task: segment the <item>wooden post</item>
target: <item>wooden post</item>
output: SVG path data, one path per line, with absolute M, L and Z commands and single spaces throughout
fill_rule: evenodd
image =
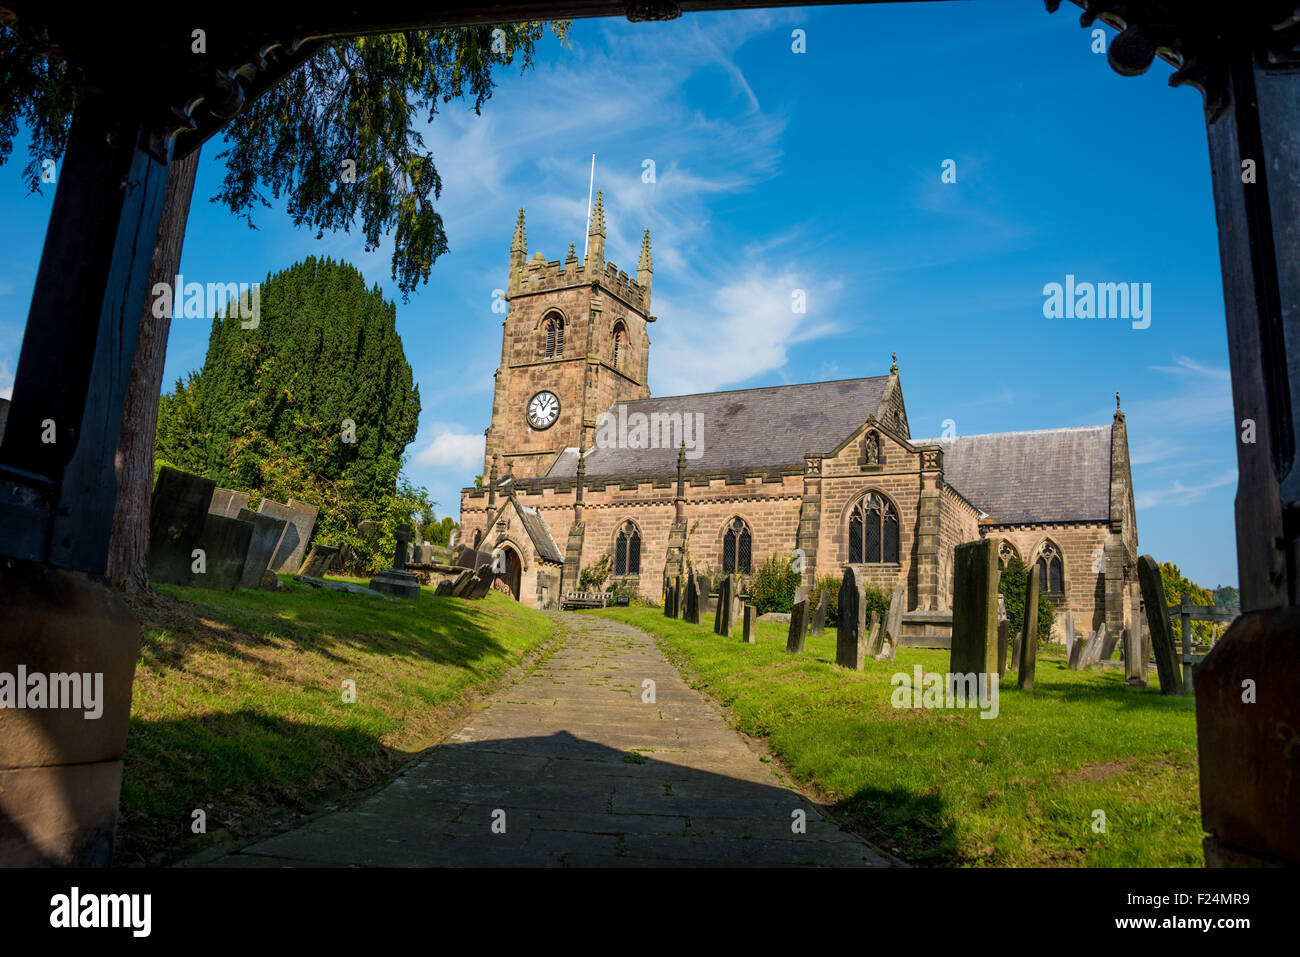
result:
M 1185 592 L 1181 598 L 1180 617 L 1182 633 L 1182 673 L 1184 692 L 1189 694 L 1193 692 L 1192 675 L 1193 661 L 1192 657 L 1191 636 L 1192 620 L 1190 606 L 1190 596 Z

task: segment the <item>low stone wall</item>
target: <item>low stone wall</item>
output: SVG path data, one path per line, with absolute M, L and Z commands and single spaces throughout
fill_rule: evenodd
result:
M 468 570 L 463 568 L 439 563 L 407 563 L 403 569 L 418 579 L 421 585 L 435 588 L 441 581 L 454 581 L 461 572 Z

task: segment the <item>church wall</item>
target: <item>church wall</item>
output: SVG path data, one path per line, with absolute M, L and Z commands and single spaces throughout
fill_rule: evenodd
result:
M 848 517 L 853 503 L 870 491 L 880 492 L 892 502 L 899 514 L 899 563 L 873 564 L 864 565 L 866 581 L 889 592 L 901 577 L 907 580 L 908 609 L 915 607 L 917 588 L 914 571 L 921 483 L 919 473 L 860 473 L 833 478 L 823 477 L 821 523 L 817 560 L 817 577 L 842 574 L 843 567 L 848 561 Z
M 1098 560 L 1110 536 L 1107 522 L 1085 523 L 1005 526 L 985 525 L 986 535 L 1008 539 L 1028 566 L 1036 561 L 1042 543 L 1049 539 L 1055 543 L 1062 557 L 1065 580 L 1065 601 L 1057 603 L 1057 612 L 1052 634 L 1056 637 L 1064 636 L 1064 616 L 1067 611 L 1073 615 L 1077 631 L 1094 631 L 1105 619 L 1105 579 Z
M 940 534 L 938 592 L 935 610 L 951 610 L 954 581 L 953 563 L 956 545 L 976 540 L 980 537 L 978 520 L 979 512 L 951 489 L 944 485 L 940 498 Z

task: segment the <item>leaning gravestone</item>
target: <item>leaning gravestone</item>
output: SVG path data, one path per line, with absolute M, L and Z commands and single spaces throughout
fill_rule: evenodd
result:
M 313 546 L 305 561 L 297 574 L 314 578 L 323 578 L 332 561 L 337 554 L 339 549 L 332 546 L 321 546 Z
M 216 487 L 213 492 L 209 507 L 209 512 L 229 518 L 238 518 L 240 511 L 247 508 L 249 499 L 249 493 Z
M 1071 641 L 1067 664 L 1068 670 L 1080 670 L 1083 653 L 1087 638 L 1085 635 L 1081 637 L 1076 637 Z
M 1106 633 L 1105 624 L 1102 623 L 1084 646 L 1079 664 L 1082 671 L 1100 660 L 1100 652 L 1106 640 Z
M 257 511 L 286 521 L 287 525 L 270 563 L 270 567 L 273 571 L 294 573 L 300 567 L 318 514 L 318 508 L 292 499 L 285 505 L 269 499 L 263 499 Z
M 757 612 L 755 607 L 751 605 L 747 605 L 744 609 L 742 639 L 744 643 L 756 644 L 756 626 Z
M 997 588 L 999 577 L 997 559 L 1000 540 L 995 537 L 956 545 L 954 557 L 953 617 L 949 673 L 954 674 L 997 674 Z
M 1108 632 L 1099 650 L 1098 660 L 1109 660 L 1113 657 L 1114 650 L 1121 637 L 1121 632 L 1117 630 L 1112 634 Z
M 902 621 L 906 603 L 906 585 L 899 581 L 894 587 L 884 627 L 880 630 L 879 649 L 875 652 L 876 659 L 892 661 L 896 659 L 897 648 L 900 641 Z
M 828 597 L 829 593 L 826 589 L 821 592 L 814 612 L 811 625 L 811 633 L 815 635 L 819 635 L 824 631 L 828 608 Z
M 485 598 L 489 591 L 496 576 L 490 566 L 482 566 L 471 576 L 470 585 L 464 594 L 465 599 L 478 600 Z
M 806 598 L 800 600 L 794 604 L 792 609 L 787 642 L 787 653 L 798 653 L 803 652 L 808 624 L 808 603 Z
M 434 592 L 434 596 L 449 596 L 452 591 L 452 581 L 449 579 L 444 579 L 436 585 Z
M 865 583 L 860 581 L 853 567 L 845 568 L 838 596 L 836 659 L 838 665 L 858 671 L 864 669 L 867 645 Z M 819 608 L 825 608 L 826 596 L 824 591 Z
M 872 648 L 878 648 L 882 639 L 883 625 L 877 610 L 873 609 L 870 616 L 869 622 L 866 653 L 868 657 L 873 657 Z
M 471 582 L 474 573 L 467 569 L 460 572 L 452 582 L 452 586 L 449 592 L 450 597 L 464 597 L 465 593 L 471 586 Z
M 1038 611 L 1040 584 L 1039 576 L 1040 572 L 1039 567 L 1036 563 L 1030 570 L 1026 590 L 1023 623 L 1023 638 L 1018 666 L 1018 690 L 1032 692 L 1034 688 L 1038 623 Z
M 264 577 L 268 570 L 269 563 L 287 523 L 279 519 L 243 508 L 238 513 L 236 517 L 251 524 L 252 530 L 239 587 L 250 588 L 262 587 Z
M 1184 693 L 1177 656 L 1173 639 L 1165 593 L 1159 569 L 1153 558 L 1148 555 L 1139 557 L 1138 569 L 1142 595 L 1162 695 L 1179 694 Z
M 147 562 L 149 576 L 152 581 L 186 585 L 192 584 L 193 549 L 198 548 L 215 485 L 212 480 L 163 466 L 160 471 L 152 493 L 150 517 L 150 538 Z

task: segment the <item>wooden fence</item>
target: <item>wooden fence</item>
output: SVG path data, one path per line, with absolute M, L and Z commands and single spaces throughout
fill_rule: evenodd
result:
M 1177 621 L 1181 622 L 1182 666 L 1182 678 L 1185 692 L 1191 693 L 1193 688 L 1192 679 L 1192 670 L 1195 664 L 1203 659 L 1205 655 L 1196 655 L 1192 653 L 1192 623 L 1196 621 L 1230 622 L 1240 614 L 1240 609 L 1236 607 L 1193 605 L 1188 594 L 1184 593 L 1179 605 L 1167 607 L 1171 623 Z

